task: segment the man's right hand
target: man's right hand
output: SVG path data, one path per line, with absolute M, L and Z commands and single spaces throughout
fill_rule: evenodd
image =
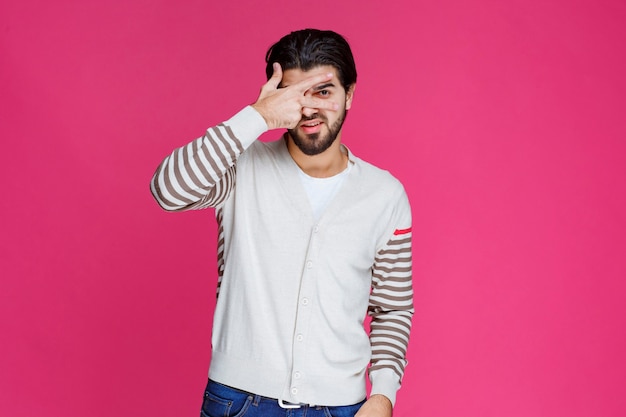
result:
M 283 74 L 280 64 L 274 62 L 273 67 L 273 75 L 263 87 L 257 100 L 252 107 L 259 112 L 264 119 L 269 129 L 286 128 L 288 129 L 295 128 L 302 118 L 302 108 L 309 108 L 320 109 L 334 111 L 338 110 L 338 104 L 318 98 L 311 94 L 306 94 L 309 89 L 332 78 L 334 74 L 330 73 L 310 77 L 292 85 L 282 88 L 278 88 L 281 82 Z

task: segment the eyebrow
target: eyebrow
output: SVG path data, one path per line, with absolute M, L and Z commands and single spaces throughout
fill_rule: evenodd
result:
M 331 82 L 316 86 L 311 88 L 315 91 L 319 91 L 330 87 L 335 87 L 335 84 Z M 289 85 L 284 85 L 281 80 L 281 82 L 277 87 L 278 89 L 283 88 L 289 87 Z
M 329 87 L 335 87 L 334 83 L 330 82 L 325 84 L 324 84 L 314 87 L 314 91 L 319 91 L 325 89 Z

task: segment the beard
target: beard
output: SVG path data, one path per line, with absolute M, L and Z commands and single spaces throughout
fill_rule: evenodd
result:
M 293 140 L 295 145 L 306 155 L 311 156 L 319 154 L 325 151 L 333 144 L 340 132 L 347 114 L 347 110 L 344 109 L 342 114 L 330 127 L 325 116 L 318 114 L 314 114 L 308 117 L 303 117 L 301 123 L 310 120 L 319 119 L 328 127 L 328 131 L 323 131 L 312 134 L 305 134 L 300 132 L 296 129 L 288 129 L 288 133 Z

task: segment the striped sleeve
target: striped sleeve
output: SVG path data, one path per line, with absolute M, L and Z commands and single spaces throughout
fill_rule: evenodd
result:
M 235 183 L 236 161 L 246 148 L 252 144 L 268 128 L 263 119 L 255 110 L 248 106 L 227 121 L 208 129 L 205 135 L 180 148 L 176 149 L 160 163 L 151 181 L 151 191 L 155 199 L 165 211 L 179 211 L 217 206 L 227 198 Z
M 218 207 L 216 210 L 216 218 L 218 225 L 218 235 L 217 252 L 217 256 L 218 276 L 216 294 L 216 298 L 219 297 L 219 294 L 224 273 L 225 266 L 224 257 L 224 245 L 225 241 L 224 237 L 223 216 L 223 207 Z
M 400 386 L 406 364 L 406 356 L 413 313 L 412 264 L 412 253 L 411 248 L 412 234 L 411 227 L 405 227 L 396 230 L 383 248 L 378 251 L 372 271 L 372 288 L 369 305 L 369 314 L 372 318 L 370 329 L 370 340 L 372 351 L 371 364 L 369 372 L 372 385 L 371 394 L 384 394 L 395 404 L 396 393 Z

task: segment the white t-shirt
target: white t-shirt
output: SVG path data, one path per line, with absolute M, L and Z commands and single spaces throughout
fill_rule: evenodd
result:
M 334 198 L 351 168 L 352 163 L 348 162 L 347 168 L 338 174 L 331 177 L 321 178 L 311 177 L 299 168 L 301 180 L 309 198 L 309 201 L 313 211 L 314 219 L 318 220 L 330 202 Z

